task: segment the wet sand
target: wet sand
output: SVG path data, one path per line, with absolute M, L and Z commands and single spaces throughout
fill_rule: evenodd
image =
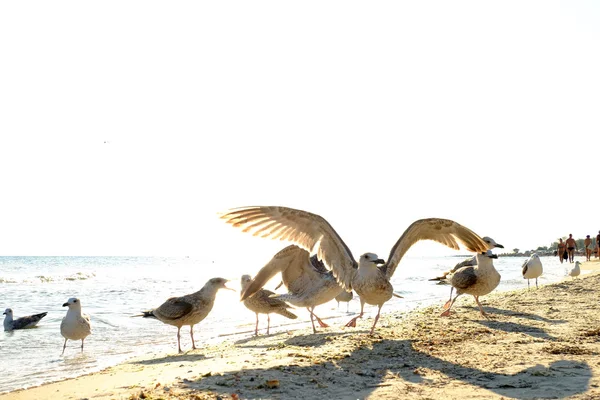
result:
M 375 309 L 368 309 L 369 318 L 358 321 L 357 328 L 341 328 L 346 321 L 336 320 L 315 334 L 309 329 L 238 339 L 177 355 L 150 356 L 125 363 L 94 374 L 1 395 L 0 400 L 35 399 L 255 399 L 366 399 L 496 399 L 507 398 L 528 399 L 549 398 L 600 399 L 600 329 L 599 306 L 600 272 L 593 272 L 577 279 L 566 278 L 561 282 L 527 290 L 526 280 L 522 290 L 491 294 L 481 299 L 492 320 L 481 317 L 472 296 L 461 296 L 453 308 L 455 312 L 448 318 L 439 317 L 441 304 L 404 314 L 392 313 L 382 316 L 373 337 L 368 335 Z M 600 269 L 600 260 L 584 264 L 583 269 Z

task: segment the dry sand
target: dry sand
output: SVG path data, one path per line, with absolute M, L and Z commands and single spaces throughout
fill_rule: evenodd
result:
M 455 312 L 448 318 L 439 318 L 440 307 L 430 307 L 407 314 L 389 314 L 382 317 L 373 337 L 367 335 L 373 319 L 359 320 L 357 329 L 339 328 L 345 321 L 336 321 L 336 325 L 314 334 L 308 329 L 232 341 L 179 355 L 134 360 L 98 373 L 3 395 L 0 400 L 35 399 L 229 399 L 233 398 L 298 399 L 500 399 L 504 398 L 533 399 L 545 398 L 600 399 L 600 337 L 599 302 L 600 273 L 594 272 L 581 279 L 567 280 L 535 289 L 492 294 L 482 299 L 485 308 L 493 317 L 492 321 L 481 317 L 471 296 L 462 296 L 455 305 Z M 600 262 L 592 261 L 585 268 L 600 267 Z M 269 389 L 268 380 L 274 387 Z

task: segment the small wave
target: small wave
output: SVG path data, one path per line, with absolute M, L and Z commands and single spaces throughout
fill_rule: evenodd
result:
M 35 283 L 39 282 L 43 283 L 47 283 L 63 281 L 77 281 L 90 279 L 95 277 L 97 275 L 94 273 L 86 273 L 78 272 L 72 275 L 62 276 L 49 276 L 39 275 L 32 278 L 24 278 L 20 279 L 10 278 L 4 278 L 0 277 L 0 283 L 8 283 L 12 284 L 19 283 Z

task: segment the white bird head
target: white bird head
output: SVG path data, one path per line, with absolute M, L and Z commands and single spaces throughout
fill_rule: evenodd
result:
M 487 244 L 488 245 L 488 249 L 499 248 L 504 248 L 504 246 L 495 242 L 492 238 L 486 236 L 482 238 Z
M 363 266 L 368 265 L 373 265 L 375 266 L 385 264 L 385 260 L 378 258 L 377 254 L 371 253 L 366 253 L 360 256 L 359 265 Z
M 242 275 L 241 280 L 241 285 L 242 289 L 246 287 L 251 281 L 252 283 L 252 279 L 250 275 Z
M 495 254 L 493 254 L 491 250 L 488 250 L 484 253 L 480 253 L 476 255 L 478 263 L 477 261 L 478 266 L 479 265 L 481 264 L 480 261 L 484 261 L 488 260 L 491 262 L 490 258 L 491 259 L 496 259 L 499 257 Z
M 13 316 L 13 312 L 11 308 L 7 308 L 3 314 L 3 315 L 7 315 L 7 317 L 11 317 Z
M 67 306 L 70 309 L 80 310 L 81 308 L 81 304 L 79 299 L 77 298 L 69 298 L 67 302 L 62 305 L 63 307 Z
M 538 257 L 537 253 L 534 253 L 531 255 L 531 259 L 539 259 L 539 255 Z

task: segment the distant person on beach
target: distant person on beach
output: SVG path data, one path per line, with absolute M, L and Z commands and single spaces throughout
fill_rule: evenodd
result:
M 586 235 L 586 238 L 584 239 L 584 243 L 586 255 L 586 261 L 590 261 L 593 248 L 594 248 L 594 246 L 590 237 L 590 235 Z
M 574 254 L 577 249 L 577 245 L 575 239 L 572 238 L 572 234 L 569 234 L 569 238 L 566 240 L 566 244 L 568 253 L 569 262 L 571 263 L 575 262 L 573 260 Z
M 558 249 L 558 255 L 561 263 L 563 263 L 563 256 L 565 252 L 566 248 L 566 245 L 562 238 L 559 238 Z

